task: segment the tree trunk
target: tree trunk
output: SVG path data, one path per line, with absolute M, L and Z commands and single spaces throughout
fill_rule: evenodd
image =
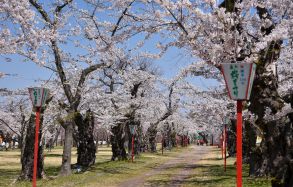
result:
M 165 139 L 165 147 L 169 150 L 171 150 L 172 146 L 172 131 L 171 126 L 168 122 L 167 127 Z
M 129 125 L 134 125 L 137 127 L 135 127 L 136 129 L 134 137 L 134 154 L 138 156 L 141 151 L 141 144 L 143 140 L 142 139 L 142 129 L 140 123 L 140 121 L 137 121 L 133 119 L 127 123 L 126 134 L 127 132 L 128 138 L 128 153 L 130 154 L 132 150 L 132 136 L 133 136 L 130 131 Z
M 22 123 L 21 127 L 21 131 L 19 136 L 18 137 L 19 146 L 17 147 L 20 148 L 22 151 L 23 149 L 22 150 L 23 146 L 24 140 L 26 129 L 25 131 L 27 124 L 28 123 Z
M 78 129 L 78 136 L 77 155 L 78 153 L 77 161 L 77 165 L 82 166 L 83 170 L 86 169 L 95 163 L 96 155 L 95 156 L 96 150 L 96 146 L 94 142 L 94 118 L 91 111 L 89 109 L 86 113 L 86 116 L 84 120 L 83 119 L 82 114 L 78 113 L 75 118 L 75 124 L 77 125 Z
M 59 174 L 62 176 L 67 176 L 71 174 L 71 152 L 73 141 L 73 133 L 74 123 L 72 120 L 68 120 L 63 123 L 63 125 L 62 125 L 65 131 L 65 135 L 63 151 L 62 162 L 61 169 Z
M 228 155 L 232 157 L 236 155 L 236 121 L 235 119 L 231 119 L 231 123 L 228 127 L 227 125 L 227 145 Z
M 256 74 L 252 90 L 249 109 L 252 113 L 256 114 L 258 118 L 256 124 L 261 130 L 264 136 L 260 148 L 256 149 L 255 156 L 255 162 L 250 162 L 256 165 L 251 167 L 255 169 L 256 176 L 266 176 L 270 175 L 276 179 L 272 183 L 273 186 L 292 186 L 292 162 L 292 144 L 293 140 L 292 135 L 292 119 L 289 123 L 287 120 L 281 120 L 281 122 L 275 121 L 268 121 L 264 120 L 266 111 L 268 108 L 272 111 L 270 115 L 274 115 L 284 107 L 284 102 L 280 97 L 277 89 L 278 87 L 278 78 L 274 71 L 268 69 L 269 66 L 274 64 L 278 59 L 281 51 L 283 40 L 276 41 L 273 41 L 268 44 L 268 47 L 260 51 L 258 55 Z M 268 27 L 262 26 L 261 29 L 263 33 L 267 36 L 272 33 L 276 26 L 273 21 L 270 9 L 269 11 L 266 7 L 256 6 L 256 12 L 262 21 L 269 19 L 273 24 Z M 220 7 L 225 7 L 228 12 L 236 11 L 235 0 L 224 0 L 220 5 Z M 240 23 L 236 28 L 242 28 Z M 287 117 L 282 117 L 285 118 L 290 119 L 290 115 Z M 236 29 L 241 33 L 241 29 Z M 242 59 L 238 59 L 239 62 Z
M 256 131 L 257 129 L 248 121 L 244 121 L 244 128 L 243 133 L 244 131 L 243 140 L 243 163 L 245 163 L 249 164 L 249 176 L 255 176 L 255 171 L 256 153 L 257 153 L 256 148 L 257 150 L 256 143 L 257 136 Z
M 177 147 L 176 134 L 176 133 L 174 130 L 171 135 L 171 146 L 173 147 Z
M 139 155 L 141 153 L 142 149 L 143 135 L 142 128 L 140 124 L 140 121 L 135 122 L 137 123 L 137 128 L 135 142 L 135 146 L 134 146 L 135 148 L 134 153 L 135 155 Z
M 21 164 L 22 166 L 21 173 L 18 179 L 21 180 L 32 180 L 33 176 L 34 155 L 35 132 L 35 118 L 36 118 L 35 114 L 31 114 L 31 116 L 27 126 L 26 127 L 26 131 L 25 136 L 23 140 L 21 158 Z M 43 178 L 45 177 L 44 166 L 44 158 L 43 151 L 44 147 L 41 143 L 42 135 L 42 124 L 43 118 L 42 115 L 40 119 L 40 123 L 39 142 L 38 154 L 37 169 L 37 178 Z
M 267 123 L 264 127 L 265 135 L 264 133 L 264 138 L 261 144 L 260 151 L 259 149 L 260 154 L 257 154 L 258 158 L 256 163 L 255 172 L 257 176 L 265 176 L 269 175 L 274 177 L 274 180 L 272 182 L 273 186 L 292 186 L 292 182 L 293 164 L 292 165 L 293 157 L 293 148 L 292 144 L 293 140 L 292 135 L 292 121 L 289 120 L 288 117 L 284 117 L 277 121 L 271 121 Z
M 157 129 L 157 125 L 153 124 L 151 124 L 147 131 L 149 139 L 150 151 L 154 153 L 155 152 L 157 152 L 156 147 L 156 143 Z
M 264 119 L 266 108 L 270 108 L 272 113 L 268 115 L 274 115 L 279 111 L 280 111 L 284 104 L 277 92 L 277 76 L 266 70 L 265 65 L 269 64 L 271 60 L 261 58 L 260 62 L 259 62 L 255 81 L 254 82 L 252 94 L 251 104 L 249 109 L 258 116 L 257 124 L 263 133 L 263 140 L 255 155 L 256 159 L 255 166 L 255 172 L 256 176 L 270 176 L 274 177 L 272 184 L 274 186 L 287 186 L 291 183 L 292 173 L 292 144 L 293 140 L 292 135 L 292 121 L 290 121 L 290 115 L 283 118 L 277 121 L 276 120 L 270 121 Z M 277 51 L 278 44 L 273 44 L 269 47 Z M 270 58 L 274 54 L 268 53 Z
M 55 143 L 57 147 L 57 143 L 58 139 L 62 126 L 60 126 L 57 130 L 57 131 L 53 140 L 53 143 L 52 143 L 54 147 Z
M 243 138 L 243 163 L 249 163 L 253 164 L 254 163 L 252 153 L 255 150 L 256 146 L 256 138 L 257 138 L 256 134 L 255 130 L 256 131 L 253 127 L 253 125 L 248 121 L 244 121 Z M 253 167 L 253 165 L 250 166 Z M 254 173 L 249 173 L 252 174 Z
M 124 131 L 124 125 L 120 123 L 115 126 L 111 128 L 112 134 L 110 137 L 110 139 L 112 146 L 112 156 L 111 160 L 114 161 L 118 159 L 119 160 L 127 160 L 127 156 L 126 151 L 124 147 L 125 140 Z
M 24 149 L 22 149 L 24 141 L 24 140 L 26 129 L 27 123 L 25 119 L 25 116 L 22 111 L 22 106 L 20 107 L 21 113 L 21 131 L 18 137 L 19 146 L 18 147 L 22 150 Z

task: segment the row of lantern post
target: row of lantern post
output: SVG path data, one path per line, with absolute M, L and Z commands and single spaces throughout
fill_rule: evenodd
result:
M 164 149 L 165 139 L 163 134 L 162 133 L 161 146 L 161 150 L 162 156 L 164 153 Z M 183 147 L 186 147 L 188 144 L 188 138 L 185 134 L 183 137 L 182 143 Z M 176 140 L 176 144 L 178 144 L 177 139 Z
M 242 185 L 242 103 L 241 101 L 237 101 L 237 116 L 236 143 L 236 159 L 237 179 L 237 187 L 241 187 Z M 221 148 L 222 158 L 224 161 L 224 170 L 226 173 L 227 157 L 227 138 L 228 140 L 227 131 L 227 126 L 229 122 L 229 118 L 225 117 L 223 121 L 224 122 L 223 126 L 223 130 L 221 135 L 221 139 L 220 144 L 221 142 Z
M 237 187 L 242 187 L 242 101 L 249 100 L 253 82 L 255 74 L 256 65 L 252 63 L 221 63 L 221 70 L 224 76 L 225 81 L 229 96 L 233 100 L 237 100 L 237 132 L 236 147 L 237 151 L 236 155 L 237 159 Z M 30 99 L 32 100 L 33 107 L 35 108 L 36 112 L 35 140 L 34 153 L 33 182 L 33 187 L 36 187 L 37 169 L 38 152 L 39 142 L 39 131 L 40 115 L 41 109 L 45 104 L 46 99 L 49 94 L 49 90 L 45 88 L 29 88 Z M 130 125 L 130 131 L 132 135 L 132 152 L 131 156 L 133 163 L 134 155 L 134 137 L 136 129 L 136 125 Z M 226 133 L 226 125 L 225 123 L 224 135 L 225 133 L 224 142 L 224 152 L 225 158 L 224 161 L 226 171 Z M 163 147 L 164 139 L 162 136 L 162 155 L 163 153 Z
M 225 122 L 223 132 L 221 136 L 221 142 L 220 140 L 221 145 L 220 148 L 221 146 L 222 159 L 224 159 L 224 170 L 226 173 L 226 161 L 227 157 L 226 154 L 227 156 L 226 150 L 227 152 L 227 125 Z

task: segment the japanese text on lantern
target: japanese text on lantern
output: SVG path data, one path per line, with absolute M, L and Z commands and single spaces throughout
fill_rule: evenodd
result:
M 37 91 L 39 90 L 35 89 L 33 91 L 34 99 L 33 97 L 34 101 L 33 100 L 34 103 L 32 104 L 36 105 L 37 103 L 38 98 L 38 94 Z
M 231 72 L 230 74 L 232 79 L 233 85 L 232 90 L 233 88 L 233 93 L 237 98 L 238 94 L 238 88 L 237 83 L 239 76 L 239 74 L 238 69 L 236 65 L 232 65 L 232 63 L 230 66 Z
M 247 80 L 245 74 L 245 69 L 243 65 L 241 65 L 240 68 L 240 81 L 241 85 L 245 86 L 243 85 L 245 85 Z

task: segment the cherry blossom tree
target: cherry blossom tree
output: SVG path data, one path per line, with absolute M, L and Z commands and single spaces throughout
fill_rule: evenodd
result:
M 278 81 L 275 68 L 280 56 L 286 54 L 281 52 L 284 46 L 290 48 L 290 40 L 292 33 L 290 29 L 292 26 L 292 2 L 288 0 L 281 3 L 275 0 L 265 1 L 260 1 L 256 0 L 246 1 L 224 0 L 218 4 L 217 1 L 181 1 L 155 0 L 146 2 L 145 12 L 141 14 L 141 19 L 148 20 L 144 27 L 153 28 L 168 40 L 157 45 L 163 52 L 172 46 L 184 49 L 207 64 L 220 68 L 220 63 L 225 62 L 253 62 L 257 64 L 256 76 L 249 106 L 249 110 L 258 116 L 257 124 L 265 133 L 264 141 L 261 147 L 261 153 L 256 173 L 258 175 L 267 175 L 278 176 L 277 179 L 285 183 L 289 181 L 288 177 L 292 167 L 289 163 L 287 158 L 292 159 L 287 153 L 282 152 L 281 148 L 273 142 L 285 141 L 282 132 L 277 136 L 273 134 L 275 128 L 284 128 L 275 124 L 271 127 L 263 119 L 267 107 L 271 109 L 273 116 L 284 107 L 284 102 L 278 91 Z M 281 169 L 288 173 L 281 172 L 277 169 L 280 165 L 285 166 Z M 278 159 L 278 155 L 282 155 L 282 159 Z M 290 150 L 289 144 L 285 149 Z M 273 137 L 275 141 L 268 141 Z M 271 154 L 272 150 L 275 154 Z
M 126 15 L 131 6 L 134 1 L 88 1 L 76 2 L 72 0 L 67 1 L 43 2 L 35 0 L 26 0 L 22 1 L 5 1 L 0 6 L 1 17 L 4 21 L 1 26 L 1 43 L 1 55 L 17 54 L 22 56 L 26 60 L 32 61 L 45 67 L 53 71 L 59 79 L 65 98 L 60 104 L 68 115 L 60 121 L 65 130 L 65 142 L 60 175 L 69 175 L 71 172 L 71 149 L 75 125 L 78 126 L 78 132 L 82 134 L 87 134 L 90 141 L 89 145 L 81 146 L 84 151 L 78 151 L 80 158 L 86 158 L 81 155 L 94 155 L 88 160 L 78 159 L 80 165 L 87 167 L 94 163 L 95 156 L 92 131 L 86 132 L 81 131 L 92 128 L 84 128 L 87 120 L 81 115 L 80 110 L 82 99 L 82 93 L 88 78 L 90 74 L 99 69 L 102 69 L 110 66 L 115 62 L 123 60 L 127 54 L 124 50 L 123 42 L 135 34 L 136 30 L 133 25 L 127 28 L 127 23 L 130 19 Z M 82 4 L 89 9 L 82 9 L 78 6 Z M 79 142 L 88 142 L 84 139 Z M 86 136 L 79 136 L 80 139 Z M 75 53 L 71 52 L 76 49 Z
M 152 151 L 156 151 L 155 140 L 159 125 L 177 120 L 181 117 L 186 119 L 179 110 L 186 110 L 189 104 L 182 95 L 190 92 L 198 97 L 196 112 L 191 111 L 189 117 L 195 116 L 198 121 L 196 126 L 188 122 L 185 128 L 196 129 L 200 123 L 208 132 L 215 133 L 209 123 L 220 123 L 222 112 L 228 102 L 226 98 L 222 99 L 223 91 L 213 91 L 209 93 L 190 88 L 182 79 L 188 74 L 221 80 L 220 67 L 221 62 L 241 63 L 246 62 L 253 62 L 257 64 L 256 76 L 250 101 L 246 102 L 245 109 L 249 110 L 254 118 L 250 121 L 263 133 L 263 141 L 258 151 L 252 158 L 250 165 L 252 169 L 250 173 L 260 176 L 269 175 L 276 177 L 276 181 L 286 184 L 292 184 L 290 177 L 292 170 L 292 130 L 292 77 L 290 73 L 292 52 L 293 4 L 291 0 L 283 0 L 281 4 L 278 0 L 259 1 L 225 0 L 220 2 L 213 0 L 182 0 L 178 1 L 168 0 L 116 0 L 104 1 L 86 0 L 82 1 L 66 0 L 58 0 L 54 2 L 43 2 L 35 0 L 4 0 L 0 7 L 1 24 L 0 39 L 0 55 L 17 54 L 55 72 L 58 84 L 62 91 L 63 96 L 55 100 L 61 108 L 60 121 L 65 130 L 65 143 L 60 175 L 67 175 L 71 174 L 71 147 L 75 130 L 79 138 L 79 164 L 87 167 L 93 164 L 95 159 L 93 137 L 94 115 L 98 122 L 107 126 L 112 132 L 113 158 L 125 158 L 124 142 L 126 137 L 123 133 L 127 131 L 128 125 L 134 123 L 146 129 Z M 131 65 L 143 58 L 160 58 L 171 46 L 183 49 L 198 60 L 192 64 L 171 81 L 162 81 L 150 73 Z M 142 50 L 143 45 L 153 36 L 161 36 L 156 46 L 158 51 L 155 55 Z M 92 155 L 90 159 L 84 160 L 82 155 Z M 160 91 L 159 86 L 167 87 L 167 91 Z M 214 116 L 206 118 L 211 110 Z M 133 39 L 135 44 L 130 45 L 128 41 Z M 277 142 L 285 142 L 281 148 Z M 157 104 L 155 95 L 161 99 Z M 210 100 L 214 101 L 214 105 L 210 106 Z M 115 154 L 122 151 L 123 155 Z M 1 72 L 0 77 L 5 75 Z M 156 88 L 152 90 L 147 87 Z M 153 114 L 154 118 L 149 117 Z

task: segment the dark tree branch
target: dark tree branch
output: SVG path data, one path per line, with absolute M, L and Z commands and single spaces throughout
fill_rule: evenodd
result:
M 120 17 L 119 17 L 117 22 L 112 32 L 111 36 L 113 37 L 115 34 L 120 24 L 120 23 L 125 15 L 126 15 L 127 12 L 129 7 L 136 1 L 134 0 L 130 2 L 129 5 L 125 8 Z
M 56 7 L 55 12 L 57 14 L 59 14 L 65 6 L 66 6 L 74 0 L 66 0 L 66 2 L 62 5 Z
M 51 67 L 45 65 L 42 67 L 44 67 L 56 73 L 59 72 L 57 70 Z
M 66 0 L 66 2 L 62 5 L 56 7 L 55 12 L 55 19 L 53 25 L 53 26 L 57 26 L 59 14 L 61 13 L 62 9 L 66 7 L 67 5 L 73 1 L 74 0 Z
M 69 102 L 72 103 L 73 101 L 73 96 L 71 90 L 71 86 L 67 83 L 67 79 L 63 68 L 61 58 L 59 49 L 55 40 L 51 40 L 52 49 L 54 53 L 55 60 L 55 64 L 57 69 L 58 74 L 61 80 L 64 90 L 66 96 Z M 36 0 L 29 0 L 29 1 L 33 7 L 34 6 L 42 16 L 45 21 L 52 26 L 55 26 L 57 23 L 57 19 L 56 17 L 54 23 L 53 24 L 49 17 L 49 16 L 47 13 L 40 4 L 38 4 Z M 58 17 L 58 15 L 63 8 L 70 2 L 73 0 L 69 0 L 68 2 L 63 5 L 56 8 L 56 14 Z
M 52 22 L 48 14 L 47 13 L 40 4 L 38 4 L 36 0 L 29 0 L 30 4 L 37 9 L 37 10 L 41 15 L 44 20 L 51 25 L 52 25 Z
M 170 85 L 170 89 L 168 97 L 169 102 L 167 106 L 167 110 L 165 112 L 162 116 L 162 117 L 157 120 L 154 124 L 156 126 L 162 121 L 163 121 L 173 114 L 174 108 L 172 106 L 172 96 L 174 92 L 173 91 L 173 87 L 174 87 L 176 82 L 175 81 Z
M 61 80 L 62 85 L 64 89 L 65 94 L 69 102 L 70 103 L 72 104 L 74 100 L 73 95 L 71 91 L 71 87 L 70 84 L 68 84 L 66 76 L 63 68 L 60 54 L 59 49 L 57 45 L 57 42 L 52 40 L 51 42 L 53 51 L 54 52 L 55 62 L 57 68 L 58 74 Z
M 102 64 L 97 64 L 90 66 L 82 71 L 79 81 L 75 95 L 74 100 L 74 105 L 77 109 L 78 104 L 79 105 L 81 97 L 81 91 L 83 87 L 87 76 L 92 72 L 96 70 L 107 66 L 106 63 L 100 63 Z
M 0 119 L 0 123 L 1 121 L 2 123 L 3 124 L 7 127 L 13 132 L 19 136 L 21 135 L 18 133 L 10 127 L 11 126 L 2 119 Z
M 177 23 L 177 24 L 181 30 L 186 34 L 184 35 L 188 35 L 188 33 L 182 22 L 181 23 L 182 19 L 181 20 L 181 21 L 178 19 L 171 10 L 166 7 L 167 10 L 171 15 Z M 161 1 L 162 3 L 162 0 Z
M 99 81 L 101 82 L 106 86 L 110 87 L 110 84 L 105 81 L 104 80 L 100 78 Z
M 131 94 L 132 98 L 136 98 L 137 97 L 137 93 L 139 88 L 142 84 L 142 82 L 140 82 L 138 83 L 133 85 L 133 88 L 131 90 Z

